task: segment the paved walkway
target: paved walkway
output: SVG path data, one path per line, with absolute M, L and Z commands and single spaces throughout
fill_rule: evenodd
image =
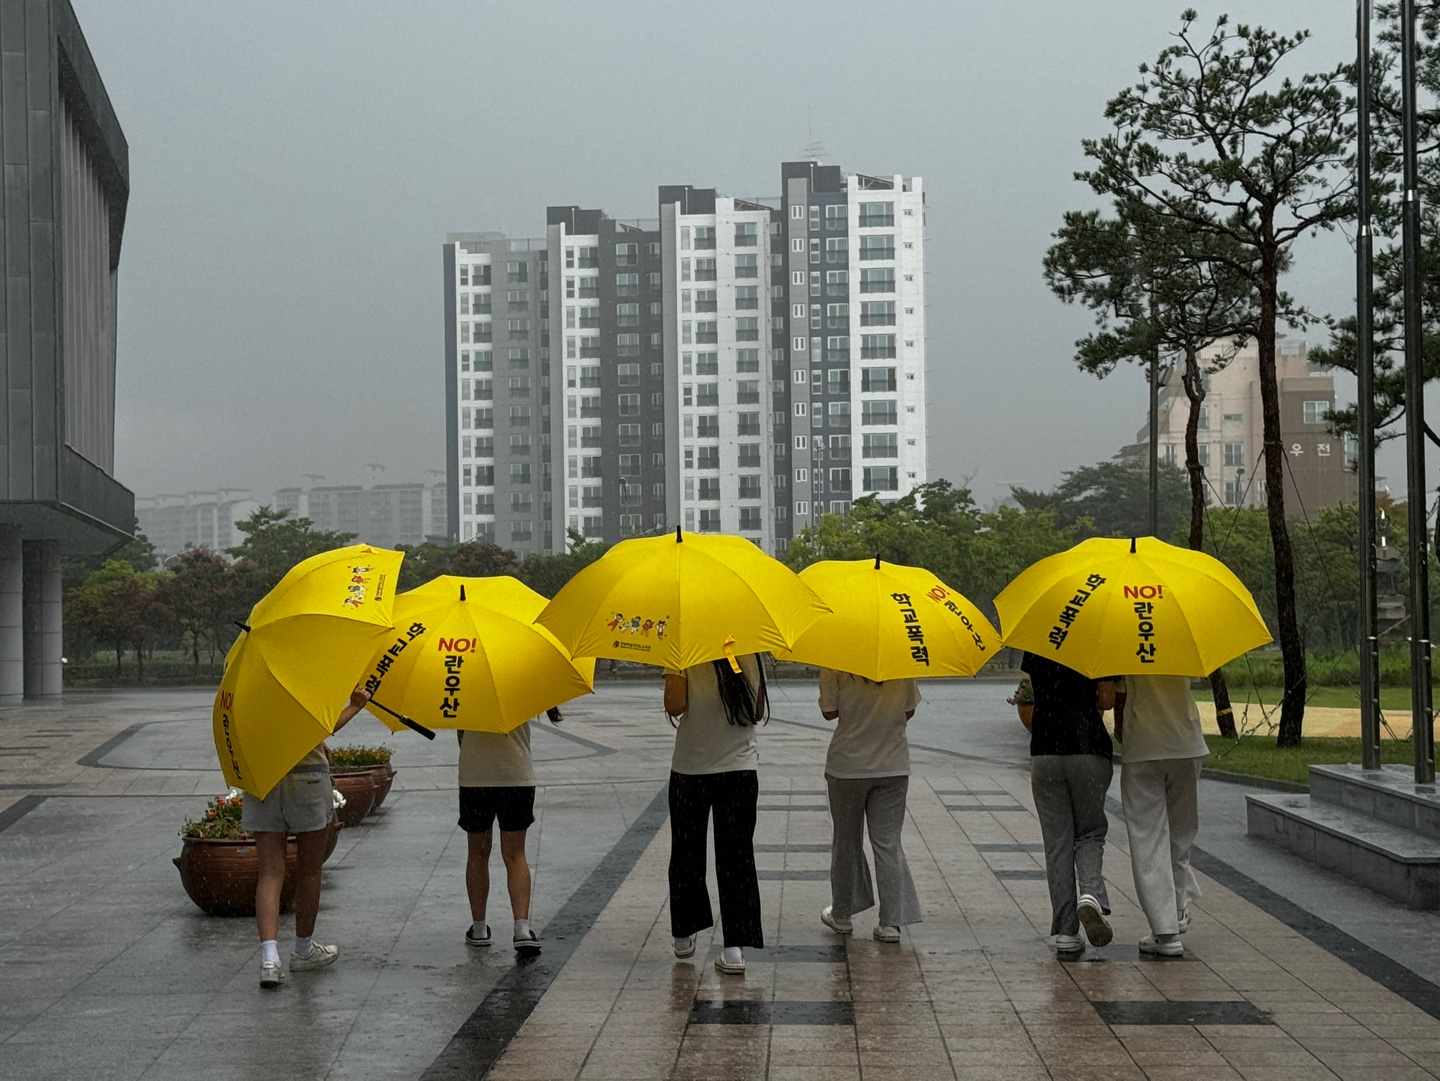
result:
M 664 785 L 671 735 L 659 709 L 659 684 L 612 684 L 570 709 L 560 730 L 538 725 L 534 740 L 542 785 L 531 843 L 543 956 L 517 967 L 509 950 L 464 947 L 463 837 L 454 826 L 454 741 L 391 736 L 366 716 L 338 742 L 384 740 L 396 747 L 400 776 L 385 809 L 343 837 L 327 871 L 319 934 L 343 950 L 334 969 L 295 976 L 280 994 L 259 993 L 253 921 L 205 918 L 187 901 L 171 864 L 179 822 L 222 786 L 209 744 L 208 695 L 190 691 L 70 695 L 62 705 L 0 712 L 0 1078 L 512 1078 L 1156 1078 L 1440 1077 L 1440 963 L 1428 945 L 1435 917 L 1407 912 L 1244 840 L 1234 787 L 1206 783 L 1201 886 L 1185 961 L 1141 961 L 1134 944 L 1145 928 L 1134 903 L 1122 822 L 1113 822 L 1108 866 L 1117 942 L 1074 963 L 1058 963 L 1046 939 L 1048 908 L 1022 735 L 998 683 L 932 684 L 912 726 L 914 765 L 906 843 L 927 917 L 895 947 L 873 942 L 865 915 L 852 939 L 831 935 L 816 919 L 827 899 L 828 823 L 820 768 L 828 733 L 806 684 L 774 687 L 776 720 L 762 733 L 761 814 L 757 836 L 767 950 L 751 953 L 745 977 L 720 976 L 710 964 L 719 942 L 703 941 L 694 963 L 674 960 L 668 930 Z M 490 920 L 505 927 L 503 894 Z

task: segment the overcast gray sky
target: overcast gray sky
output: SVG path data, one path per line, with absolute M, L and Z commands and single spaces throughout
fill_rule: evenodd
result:
M 1072 179 L 1082 137 L 1104 133 L 1103 104 L 1167 43 L 1185 4 L 1140 0 L 865 2 L 594 3 L 354 0 L 212 3 L 183 0 L 72 0 L 129 141 L 132 190 L 121 261 L 117 476 L 140 495 L 247 485 L 261 498 L 311 472 L 336 483 L 364 483 L 366 462 L 386 465 L 385 481 L 418 479 L 444 464 L 440 247 L 447 231 L 498 229 L 520 236 L 542 234 L 546 204 L 582 203 L 625 217 L 654 217 L 657 185 L 688 182 L 740 196 L 778 193 L 779 162 L 798 157 L 812 136 L 845 171 L 922 175 L 927 189 L 931 476 L 972 480 L 983 503 L 1003 494 L 1005 482 L 1048 487 L 1064 470 L 1109 457 L 1144 423 L 1144 381 L 1129 369 L 1100 382 L 1075 370 L 1071 349 L 1089 317 L 1054 300 L 1039 278 L 1040 259 L 1064 210 L 1091 204 L 1089 190 Z M 1198 6 L 1205 26 L 1220 12 L 1282 30 L 1313 29 L 1303 63 L 1317 69 L 1353 55 L 1353 3 L 1238 0 Z M 1354 264 L 1341 239 L 1307 248 L 1289 287 L 1320 311 L 1350 306 Z

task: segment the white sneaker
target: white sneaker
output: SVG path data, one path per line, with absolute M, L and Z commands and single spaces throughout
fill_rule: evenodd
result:
M 675 956 L 679 959 L 688 959 L 696 953 L 696 935 L 692 935 L 673 938 L 673 945 Z
M 1103 947 L 1113 940 L 1113 932 L 1103 913 L 1100 903 L 1093 895 L 1085 894 L 1079 897 L 1077 904 L 1077 913 L 1090 944 L 1096 947 Z
M 1057 953 L 1066 954 L 1083 952 L 1085 948 L 1085 941 L 1078 935 L 1055 935 L 1054 940 Z
M 338 947 L 334 945 L 324 945 L 317 943 L 312 943 L 312 947 L 309 953 L 303 956 L 297 955 L 292 952 L 290 960 L 290 971 L 301 971 L 314 970 L 327 967 L 335 962 L 338 957 Z
M 884 943 L 899 943 L 901 940 L 901 934 L 899 928 L 894 926 L 881 925 L 877 925 L 871 936 L 877 941 Z
M 847 918 L 843 919 L 833 915 L 833 906 L 825 906 L 820 915 L 822 922 L 834 932 L 843 935 L 850 935 L 853 931 L 853 925 L 851 920 Z
M 1182 935 L 1188 931 L 1190 924 L 1190 914 L 1187 906 L 1179 910 L 1177 914 L 1178 932 Z
M 1174 957 L 1183 956 L 1184 950 L 1183 943 L 1178 936 L 1171 938 L 1167 937 L 1163 939 L 1153 935 L 1148 935 L 1141 939 L 1138 945 L 1140 953 L 1156 956 Z
M 261 989 L 270 990 L 277 989 L 285 982 L 286 974 L 278 962 L 263 962 L 261 966 L 259 985 Z

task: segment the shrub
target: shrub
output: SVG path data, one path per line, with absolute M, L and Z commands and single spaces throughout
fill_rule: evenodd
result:
M 393 752 L 391 748 L 384 746 L 353 745 L 344 747 L 332 748 L 330 758 L 331 768 L 337 770 L 362 769 L 390 764 Z

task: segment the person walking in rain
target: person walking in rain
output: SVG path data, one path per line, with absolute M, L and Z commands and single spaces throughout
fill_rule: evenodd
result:
M 1198 778 L 1208 751 L 1188 676 L 1126 675 L 1116 705 L 1116 738 L 1124 743 L 1124 759 L 1121 771 L 1121 793 L 1137 896 L 1152 932 L 1138 943 L 1142 953 L 1164 956 L 1183 956 L 1182 935 L 1189 929 L 1189 904 L 1201 895 L 1190 864 L 1192 846 L 1198 830 Z
M 256 922 L 262 949 L 259 988 L 276 990 L 288 979 L 278 953 L 280 901 L 285 874 L 287 836 L 296 834 L 295 942 L 290 959 L 290 971 L 295 972 L 325 968 L 338 959 L 338 947 L 313 942 L 321 889 L 321 871 L 328 839 L 328 827 L 334 808 L 328 751 L 322 742 L 291 769 L 263 799 L 246 792 L 241 807 L 242 827 L 254 835 L 258 872 L 256 891 Z M 357 686 L 336 720 L 336 733 L 367 705 L 370 693 Z
M 529 926 L 532 880 L 526 854 L 526 833 L 533 821 L 536 783 L 531 752 L 529 721 L 506 733 L 456 730 L 459 747 L 459 827 L 466 832 L 468 845 L 465 880 L 472 921 L 464 936 L 468 945 L 488 948 L 494 939 L 486 918 L 490 886 L 489 863 L 493 840 L 493 828 L 497 821 L 514 926 L 512 944 L 519 959 L 537 956 L 542 951 L 537 935 Z M 562 719 L 557 707 L 546 712 L 553 724 Z
M 697 933 L 715 925 L 706 879 L 706 839 L 712 811 L 714 819 L 714 850 L 724 947 L 715 964 L 722 973 L 739 974 L 745 972 L 744 947 L 763 948 L 759 890 L 753 847 L 757 812 L 759 755 L 755 729 L 768 710 L 763 672 L 757 655 L 738 657 L 738 672 L 727 658 L 665 673 L 664 707 L 669 718 L 678 719 L 669 785 L 669 802 L 672 848 L 668 872 L 674 953 L 681 960 L 695 955 Z
M 1097 681 L 1049 659 L 1027 652 L 1020 667 L 1030 677 L 1034 692 L 1034 709 L 1031 725 L 1031 786 L 1043 840 L 1052 910 L 1051 930 L 1058 954 L 1084 951 L 1086 938 L 1092 946 L 1104 946 L 1112 940 L 1107 892 L 1103 876 L 1103 854 L 1108 825 L 1104 801 L 1113 776 L 1113 745 L 1100 714 L 1114 705 L 1115 686 L 1112 681 Z
M 853 674 L 822 668 L 819 679 L 819 705 L 824 718 L 838 722 L 827 753 L 825 772 L 832 826 L 831 869 L 832 904 L 822 910 L 821 921 L 841 935 L 853 933 L 852 916 L 873 907 L 878 886 L 879 910 L 873 937 L 884 944 L 900 942 L 900 927 L 922 921 L 920 905 L 901 843 L 910 769 L 906 725 L 922 699 L 913 678 L 879 682 Z M 861 843 L 867 827 L 875 861 L 874 886 Z

